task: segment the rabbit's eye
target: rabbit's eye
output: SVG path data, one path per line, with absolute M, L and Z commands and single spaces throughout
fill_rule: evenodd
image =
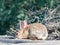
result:
M 18 35 L 18 32 L 15 34 Z
M 17 32 L 17 30 L 15 33 L 16 36 Z

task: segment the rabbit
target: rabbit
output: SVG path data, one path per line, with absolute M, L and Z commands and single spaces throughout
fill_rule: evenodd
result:
M 46 26 L 41 23 L 32 23 L 34 24 L 30 24 L 28 25 L 24 28 L 18 31 L 16 36 L 14 36 L 18 39 L 26 39 L 39 40 L 39 39 L 43 40 L 47 39 L 48 36 L 48 32 Z

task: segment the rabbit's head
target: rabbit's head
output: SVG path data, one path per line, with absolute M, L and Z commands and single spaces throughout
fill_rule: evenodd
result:
M 28 34 L 28 28 L 26 27 L 27 28 L 23 28 L 23 29 L 18 31 L 17 33 L 16 31 L 16 35 L 15 38 L 22 39 L 27 39 L 28 37 L 29 32 Z

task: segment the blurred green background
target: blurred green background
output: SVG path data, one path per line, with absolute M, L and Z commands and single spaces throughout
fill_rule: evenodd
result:
M 10 30 L 10 27 L 17 25 L 19 23 L 19 20 L 25 20 L 26 18 L 27 20 L 33 21 L 33 19 L 35 14 L 34 13 L 32 17 L 28 15 L 30 12 L 32 13 L 32 12 L 35 12 L 36 10 L 41 10 L 42 8 L 44 8 L 44 7 L 48 7 L 49 9 L 53 9 L 58 6 L 57 5 L 59 5 L 60 4 L 60 0 L 0 0 L 0 35 L 4 35 L 4 34 L 7 34 L 7 32 Z M 40 22 L 43 20 L 44 17 L 44 14 L 37 14 L 37 16 L 41 19 L 39 20 Z M 30 12 L 27 11 L 31 10 Z M 31 11 L 33 11 L 31 12 Z M 29 13 L 27 14 L 27 13 Z M 27 13 L 26 12 L 27 12 Z M 42 16 L 41 16 L 42 15 Z M 11 31 L 10 32 L 11 32 Z

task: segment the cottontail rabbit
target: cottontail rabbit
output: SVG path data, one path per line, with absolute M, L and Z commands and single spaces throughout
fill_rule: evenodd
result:
M 48 32 L 46 27 L 44 27 L 46 26 L 40 23 L 32 23 L 34 24 L 30 24 L 26 26 L 26 27 L 22 29 L 17 32 L 16 38 L 21 39 L 29 39 L 27 38 L 35 40 L 36 39 L 40 39 L 45 40 L 48 36 Z

